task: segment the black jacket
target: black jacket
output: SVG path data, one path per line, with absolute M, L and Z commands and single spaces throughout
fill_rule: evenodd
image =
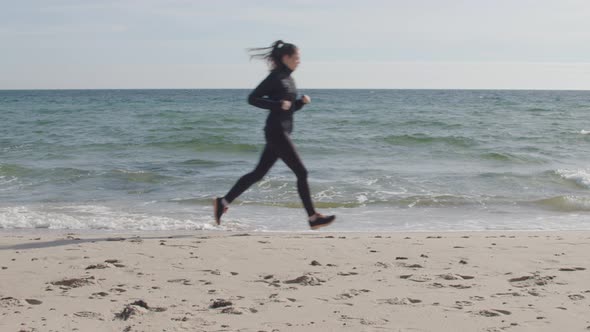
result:
M 270 110 L 269 114 L 266 121 L 265 133 L 273 133 L 279 131 L 285 131 L 291 134 L 293 127 L 293 113 L 301 109 L 304 104 L 301 98 L 297 99 L 297 90 L 294 79 L 291 76 L 292 71 L 283 65 L 282 67 L 274 70 L 250 93 L 248 100 L 249 104 L 261 108 Z M 290 110 L 286 111 L 281 108 L 281 100 L 291 101 L 292 105 Z

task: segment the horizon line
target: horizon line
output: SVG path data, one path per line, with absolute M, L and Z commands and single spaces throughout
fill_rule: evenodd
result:
M 550 89 L 528 88 L 300 88 L 297 90 L 448 90 L 471 91 L 565 91 L 586 92 L 590 92 L 590 89 Z M 19 88 L 0 89 L 0 91 L 95 91 L 100 90 L 104 91 L 123 90 L 202 90 L 253 90 L 253 88 L 29 88 L 25 89 Z

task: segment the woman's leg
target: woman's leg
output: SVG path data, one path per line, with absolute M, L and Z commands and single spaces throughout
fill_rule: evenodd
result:
M 258 164 L 255 169 L 251 172 L 241 177 L 231 189 L 225 196 L 224 198 L 229 204 L 238 197 L 252 185 L 262 179 L 264 176 L 270 169 L 276 161 L 278 157 L 274 151 L 267 144 L 262 154 Z
M 307 212 L 308 216 L 312 216 L 316 213 L 311 199 L 309 186 L 308 184 L 307 177 L 308 173 L 299 156 L 295 148 L 295 147 L 287 133 L 282 133 L 276 136 L 272 141 L 272 148 L 275 152 L 295 174 L 297 178 L 297 186 L 299 195 Z

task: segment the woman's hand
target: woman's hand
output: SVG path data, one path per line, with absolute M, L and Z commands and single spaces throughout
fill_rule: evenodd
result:
M 292 106 L 292 102 L 287 100 L 282 100 L 281 102 L 281 106 L 282 110 L 287 111 L 289 111 L 290 110 Z
M 305 95 L 304 96 L 303 94 L 302 99 L 303 104 L 307 104 L 311 103 L 311 98 L 309 96 Z

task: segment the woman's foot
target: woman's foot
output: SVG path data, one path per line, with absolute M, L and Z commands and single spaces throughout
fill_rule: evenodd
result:
M 223 198 L 215 198 L 213 203 L 214 205 L 214 215 L 217 225 L 220 225 L 221 221 L 221 217 L 228 209 L 228 207 L 224 205 Z
M 315 214 L 309 218 L 309 224 L 311 229 L 314 230 L 330 225 L 335 219 L 336 217 L 335 215 L 325 216 L 321 214 L 317 213 Z

